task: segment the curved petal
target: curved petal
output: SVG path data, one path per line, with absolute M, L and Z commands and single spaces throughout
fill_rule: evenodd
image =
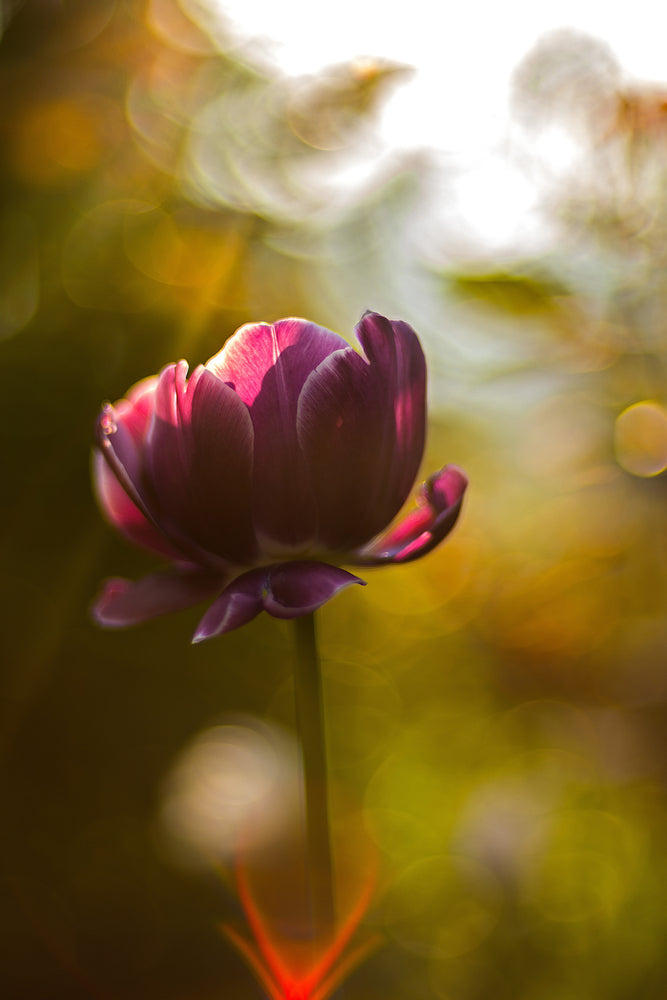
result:
M 200 621 L 191 642 L 197 643 L 238 628 L 248 623 L 260 613 L 263 607 L 262 597 L 266 576 L 266 568 L 261 568 L 246 573 L 234 580 L 208 609 Z
M 107 403 L 102 409 L 96 424 L 96 441 L 99 451 L 113 476 L 134 505 L 141 511 L 148 520 L 152 520 L 150 509 L 150 498 L 146 482 L 146 472 L 144 460 L 144 451 L 141 440 L 135 438 L 124 422 L 118 409 Z
M 118 417 L 135 440 L 140 441 L 144 439 L 150 426 L 158 380 L 158 376 L 151 376 L 140 381 L 130 388 L 126 396 L 117 402 L 114 408 Z
M 252 562 L 256 549 L 250 509 L 253 453 L 253 430 L 247 407 L 231 388 L 200 366 L 186 382 L 187 364 L 182 362 L 164 369 L 160 376 L 153 419 L 148 442 L 148 454 L 153 488 L 159 507 L 160 522 L 171 537 L 176 537 L 187 551 L 198 551 L 198 557 L 206 562 L 206 553 L 239 564 Z
M 399 563 L 412 561 L 428 553 L 443 541 L 457 521 L 468 482 L 466 475 L 456 466 L 449 464 L 422 484 L 417 496 L 417 507 L 407 514 L 399 523 L 353 555 L 349 561 L 356 565 L 378 565 L 389 562 Z
M 210 607 L 201 620 L 193 638 L 194 643 L 234 630 L 249 622 L 264 610 L 276 618 L 289 619 L 310 613 L 320 607 L 342 590 L 355 583 L 365 585 L 364 581 L 343 569 L 319 562 L 295 561 L 258 568 L 243 574 L 228 585 L 220 596 Z
M 331 354 L 348 346 L 339 335 L 301 319 L 286 319 L 273 324 L 252 324 L 241 328 L 207 366 L 217 377 L 231 385 L 249 407 L 255 435 L 253 518 L 260 543 L 267 554 L 274 555 L 305 547 L 314 540 L 316 529 L 316 510 L 309 478 L 297 437 L 297 409 L 300 392 L 311 372 Z
M 291 619 L 315 611 L 342 590 L 354 584 L 366 585 L 364 580 L 336 566 L 314 561 L 296 561 L 274 565 L 269 570 L 263 602 L 265 610 L 274 617 Z
M 348 345 L 343 338 L 327 329 L 302 319 L 291 318 L 281 320 L 272 325 L 264 323 L 245 324 L 228 340 L 220 351 L 208 361 L 205 367 L 220 379 L 230 385 L 248 406 L 252 406 L 261 390 L 265 376 L 272 370 L 281 356 L 288 350 L 296 355 L 296 365 L 291 367 L 290 375 L 298 392 L 312 370 L 331 353 Z
M 132 542 L 140 546 L 172 560 L 179 560 L 183 558 L 183 553 L 173 546 L 130 498 L 120 484 L 100 451 L 94 451 L 92 458 L 92 475 L 94 491 L 99 505 L 109 522 Z
M 329 356 L 308 379 L 300 396 L 297 422 L 299 439 L 312 479 L 319 515 L 318 540 L 333 552 L 357 548 L 379 533 L 395 516 L 407 498 L 423 455 L 426 414 L 426 373 L 424 356 L 415 333 L 407 324 L 387 320 L 375 314 L 367 314 L 356 329 L 367 358 L 349 348 Z
M 423 455 L 426 427 L 426 362 L 418 337 L 410 325 L 402 321 L 391 320 L 372 312 L 367 312 L 356 327 L 357 337 L 371 366 L 377 366 L 389 384 L 393 397 L 395 429 L 395 439 L 393 443 L 392 460 L 389 464 L 389 485 L 393 487 L 396 496 L 401 497 L 398 510 L 405 501 L 414 483 Z
M 106 581 L 100 594 L 96 599 L 91 609 L 93 617 L 98 625 L 111 628 L 119 628 L 141 623 L 152 618 L 191 607 L 220 590 L 221 579 L 196 568 L 182 570 L 173 570 L 151 575 L 135 581 L 119 578 L 113 578 Z

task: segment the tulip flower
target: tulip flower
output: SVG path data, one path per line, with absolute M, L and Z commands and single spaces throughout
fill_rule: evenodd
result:
M 431 551 L 450 532 L 457 519 L 467 483 L 464 473 L 450 464 L 434 474 L 419 488 L 414 509 L 395 525 L 391 524 L 409 496 L 423 456 L 426 415 L 426 365 L 420 342 L 409 324 L 366 312 L 356 328 L 361 353 L 336 334 L 302 319 L 244 325 L 205 366 L 198 366 L 188 378 L 186 361 L 166 366 L 159 375 L 136 384 L 118 404 L 104 406 L 98 421 L 93 473 L 97 496 L 107 519 L 131 541 L 168 560 L 170 568 L 135 581 L 108 579 L 92 610 L 99 625 L 120 628 L 213 598 L 196 630 L 195 642 L 241 627 L 263 611 L 284 620 L 309 614 L 349 585 L 365 582 L 341 566 L 369 567 L 411 561 Z

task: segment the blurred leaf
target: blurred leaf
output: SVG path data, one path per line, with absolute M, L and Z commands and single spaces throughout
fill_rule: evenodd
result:
M 445 280 L 453 292 L 460 297 L 471 300 L 496 310 L 522 315 L 541 315 L 552 312 L 558 308 L 557 298 L 571 294 L 571 290 L 561 282 L 549 275 L 513 273 L 509 271 L 497 270 L 484 273 L 453 272 L 445 275 Z

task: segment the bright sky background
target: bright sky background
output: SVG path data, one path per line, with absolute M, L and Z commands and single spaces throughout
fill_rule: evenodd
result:
M 400 132 L 403 144 L 456 145 L 455 136 L 468 143 L 476 134 L 488 132 L 504 107 L 509 74 L 539 36 L 550 30 L 570 26 L 607 40 L 628 72 L 644 79 L 667 80 L 665 17 L 667 9 L 657 0 L 634 0 L 624 3 L 613 0 L 501 0 L 463 0 L 455 3 L 444 0 L 405 0 L 400 4 L 384 0 L 342 0 L 321 3 L 295 0 L 209 0 L 212 6 L 218 5 L 248 37 L 268 39 L 275 61 L 290 74 L 312 73 L 327 65 L 365 55 L 390 59 L 417 67 L 417 78 L 403 87 L 403 95 L 394 99 L 395 108 L 387 125 Z
M 488 158 L 498 147 L 508 126 L 507 103 L 509 81 L 513 70 L 541 35 L 558 28 L 571 27 L 607 41 L 630 79 L 667 81 L 667 51 L 665 43 L 665 6 L 657 0 L 557 0 L 461 0 L 455 3 L 444 0 L 341 0 L 321 3 L 303 0 L 185 0 L 220 8 L 238 27 L 240 39 L 261 40 L 265 53 L 288 74 L 301 75 L 361 56 L 372 56 L 414 66 L 418 73 L 398 87 L 385 108 L 380 131 L 389 148 L 430 148 L 450 151 L 460 157 L 468 170 L 461 196 L 471 213 L 478 212 L 487 237 L 503 242 L 532 195 L 505 164 Z

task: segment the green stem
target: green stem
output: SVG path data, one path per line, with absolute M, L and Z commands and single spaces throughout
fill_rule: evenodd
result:
M 295 691 L 297 728 L 302 752 L 304 776 L 307 849 L 313 931 L 316 936 L 328 936 L 333 932 L 335 919 L 333 868 L 330 833 L 325 734 L 320 661 L 318 653 L 314 613 L 295 619 L 296 638 Z

